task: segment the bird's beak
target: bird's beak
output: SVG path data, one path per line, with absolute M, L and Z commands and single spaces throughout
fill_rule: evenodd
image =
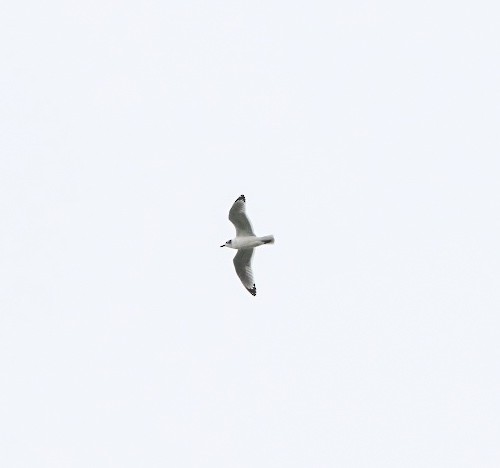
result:
M 221 247 L 225 247 L 225 243 L 224 245 L 219 246 Z

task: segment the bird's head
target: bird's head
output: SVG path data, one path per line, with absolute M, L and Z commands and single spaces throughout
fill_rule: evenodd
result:
M 229 246 L 227 247 L 231 246 L 232 241 L 231 240 L 227 240 L 229 241 L 225 241 L 227 242 L 219 247 L 224 247 Z

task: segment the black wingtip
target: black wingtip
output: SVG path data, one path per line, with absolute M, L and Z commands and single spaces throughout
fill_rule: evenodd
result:
M 254 296 L 256 296 L 256 290 L 255 283 L 252 288 L 247 288 L 248 291 Z
M 239 196 L 235 201 L 236 202 L 240 201 L 241 199 L 244 202 L 246 202 L 245 196 L 243 194 Z

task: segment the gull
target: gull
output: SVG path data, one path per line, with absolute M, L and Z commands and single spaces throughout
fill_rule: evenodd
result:
M 241 281 L 246 289 L 254 296 L 256 295 L 256 290 L 251 267 L 251 261 L 255 247 L 265 244 L 274 244 L 274 236 L 270 235 L 259 237 L 254 234 L 252 227 L 245 211 L 246 200 L 244 195 L 240 195 L 233 204 L 229 212 L 229 219 L 234 225 L 236 229 L 236 237 L 228 241 L 219 247 L 227 247 L 239 250 L 233 260 L 236 272 Z

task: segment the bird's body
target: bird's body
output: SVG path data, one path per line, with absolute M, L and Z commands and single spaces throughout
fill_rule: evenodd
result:
M 265 236 L 261 237 L 253 236 L 246 236 L 244 237 L 243 236 L 232 239 L 230 245 L 225 245 L 227 247 L 240 250 L 241 249 L 251 249 L 256 247 L 262 245 L 274 242 L 274 236 Z
M 236 272 L 245 287 L 252 295 L 256 296 L 256 289 L 251 268 L 251 261 L 253 254 L 254 248 L 261 245 L 274 243 L 274 236 L 270 235 L 261 237 L 255 236 L 249 220 L 246 215 L 245 208 L 246 201 L 244 195 L 241 195 L 234 203 L 229 212 L 229 219 L 234 225 L 236 229 L 236 237 L 226 242 L 222 247 L 228 247 L 238 250 L 233 260 Z

